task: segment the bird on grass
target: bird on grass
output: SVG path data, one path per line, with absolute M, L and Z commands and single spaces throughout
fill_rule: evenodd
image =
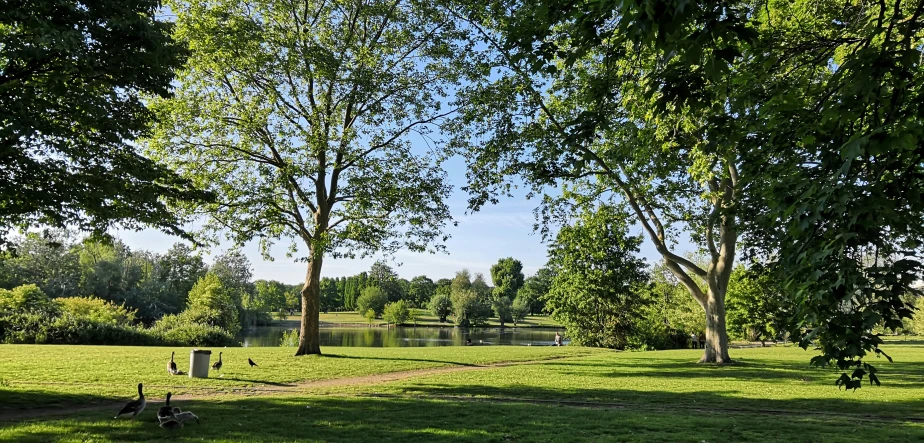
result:
M 199 425 L 200 421 L 198 416 L 189 411 L 179 412 L 174 415 L 176 421 L 178 421 L 182 424 L 186 423 L 184 422 L 195 420 Z
M 115 418 L 119 418 L 117 417 L 128 414 L 132 414 L 132 421 L 140 413 L 143 411 L 146 405 L 146 400 L 142 391 L 142 383 L 138 383 L 138 390 L 139 398 L 128 403 L 116 414 Z
M 172 408 L 172 414 L 161 415 L 159 412 L 158 417 L 158 422 L 163 423 L 172 420 L 177 420 L 174 416 L 178 415 L 182 413 L 181 408 L 174 406 Z
M 252 360 L 253 359 L 248 358 L 248 362 L 251 367 L 259 366 Z
M 220 371 L 220 370 L 222 366 L 222 352 L 220 352 L 219 355 L 219 360 L 212 365 L 212 369 Z
M 158 420 L 162 423 L 171 419 L 174 415 L 174 408 L 170 406 L 170 400 L 173 393 L 167 392 L 166 403 L 164 406 L 160 407 L 157 413 Z
M 183 375 L 186 374 L 182 371 L 178 370 L 176 363 L 174 361 L 174 356 L 175 352 L 171 352 L 171 358 L 167 365 L 167 370 L 170 375 Z

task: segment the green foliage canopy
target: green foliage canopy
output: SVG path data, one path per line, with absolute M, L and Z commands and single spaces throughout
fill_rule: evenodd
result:
M 524 284 L 524 276 L 522 270 L 523 267 L 521 262 L 511 257 L 501 259 L 494 265 L 490 269 L 491 276 L 494 287 L 493 294 L 495 298 L 502 297 L 506 297 L 511 300 L 516 296 L 517 292 Z
M 376 286 L 371 286 L 362 290 L 362 293 L 356 302 L 356 307 L 358 312 L 365 313 L 370 310 L 374 312 L 376 316 L 381 316 L 388 301 L 388 295 L 384 290 Z
M 240 331 L 241 327 L 237 306 L 231 289 L 225 287 L 218 276 L 210 272 L 196 283 L 189 294 L 189 303 L 188 312 L 210 310 L 217 313 L 218 323 L 214 326 L 220 326 L 232 335 Z M 202 321 L 193 321 L 193 323 L 206 323 Z M 204 317 L 211 315 L 203 313 Z
M 439 319 L 440 322 L 445 322 L 448 316 L 453 313 L 453 307 L 451 298 L 449 292 L 441 292 L 439 293 L 435 293 L 431 298 L 428 305 L 428 310 Z
M 171 39 L 172 23 L 156 19 L 160 2 L 153 0 L 107 0 L 91 2 L 55 0 L 49 1 L 4 2 L 0 28 L 0 136 L 0 227 L 69 226 L 103 235 L 113 223 L 132 228 L 154 226 L 170 234 L 189 237 L 182 228 L 183 220 L 167 207 L 172 204 L 208 201 L 211 196 L 194 188 L 191 182 L 138 153 L 132 142 L 147 133 L 154 117 L 142 100 L 142 96 L 168 97 L 175 71 L 183 64 L 187 53 L 185 46 Z M 0 240 L 7 234 L 3 228 Z
M 405 300 L 397 300 L 399 301 L 387 303 L 384 307 L 382 317 L 385 322 L 389 324 L 399 325 L 407 322 L 410 317 L 410 311 Z
M 486 323 L 491 311 L 491 307 L 481 295 L 472 289 L 463 289 L 459 290 L 453 290 L 450 297 L 456 325 L 463 327 L 473 327 L 480 326 Z
M 628 235 L 627 215 L 616 207 L 602 205 L 585 211 L 573 225 L 562 228 L 549 248 L 549 266 L 556 270 L 550 291 L 546 296 L 546 305 L 552 317 L 567 327 L 568 333 L 574 341 L 583 345 L 624 349 L 636 332 L 636 323 L 640 321 L 641 310 L 645 303 L 641 296 L 648 281 L 645 262 L 637 257 L 642 239 Z

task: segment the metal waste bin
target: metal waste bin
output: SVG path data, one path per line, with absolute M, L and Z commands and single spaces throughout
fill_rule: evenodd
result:
M 208 374 L 210 366 L 209 363 L 211 351 L 207 350 L 192 349 L 190 355 L 189 377 L 204 378 L 208 378 Z

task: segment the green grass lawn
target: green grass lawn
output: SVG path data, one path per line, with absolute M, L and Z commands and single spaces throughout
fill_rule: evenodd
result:
M 736 364 L 722 367 L 695 364 L 698 350 L 629 353 L 562 347 L 325 348 L 329 355 L 289 360 L 289 349 L 258 348 L 234 349 L 225 379 L 234 371 L 233 380 L 191 380 L 185 377 L 164 378 L 215 386 L 255 383 L 293 383 L 298 380 L 323 379 L 451 365 L 481 364 L 504 360 L 539 360 L 556 354 L 570 358 L 430 375 L 383 383 L 292 390 L 281 393 L 229 394 L 181 401 L 177 406 L 196 412 L 204 423 L 190 424 L 172 434 L 157 427 L 152 406 L 135 422 L 111 419 L 114 410 L 86 410 L 63 417 L 30 418 L 0 422 L 0 441 L 158 441 L 169 438 L 193 441 L 483 441 L 508 442 L 574 441 L 753 442 L 912 442 L 924 439 L 924 342 L 901 342 L 887 345 L 896 362 L 878 361 L 883 386 L 843 392 L 833 385 L 837 372 L 809 368 L 807 363 L 812 354 L 795 347 L 732 349 Z M 106 398 L 130 398 L 138 372 L 155 384 L 166 360 L 158 357 L 166 348 L 125 348 L 50 346 L 0 346 L 0 376 L 7 384 L 0 387 L 0 405 L 14 401 L 22 379 L 39 381 L 112 381 L 111 394 L 98 394 Z M 107 369 L 104 350 L 112 350 L 131 362 L 150 351 L 156 351 L 157 372 L 140 363 L 127 369 Z M 58 403 L 83 400 L 69 395 L 75 388 L 70 385 L 49 385 L 41 392 L 26 392 L 38 399 L 57 396 Z M 61 374 L 62 362 L 79 359 L 86 376 Z M 239 366 L 249 353 L 261 366 L 259 373 Z M 154 388 L 150 395 L 162 398 L 164 389 Z
M 219 351 L 223 352 L 223 366 L 220 374 L 212 370 L 208 379 L 168 375 L 166 365 L 172 351 L 176 351 L 175 361 L 179 369 L 186 371 L 189 366 L 189 348 L 101 346 L 31 345 L 0 345 L 0 413 L 5 409 L 31 408 L 79 402 L 97 402 L 134 396 L 138 382 L 144 382 L 148 397 L 163 398 L 168 390 L 178 394 L 256 386 L 283 387 L 300 382 L 450 366 L 481 365 L 499 362 L 533 360 L 554 357 L 606 352 L 587 348 L 569 347 L 506 347 L 492 346 L 478 347 L 366 348 L 324 347 L 322 356 L 293 357 L 294 348 L 229 348 L 213 349 L 212 362 L 217 361 Z M 250 357 L 260 366 L 251 369 L 247 363 Z
M 332 324 L 361 324 L 365 325 L 370 324 L 366 318 L 354 311 L 348 311 L 344 312 L 332 312 L 319 314 L 320 322 Z M 558 328 L 562 327 L 548 316 L 529 316 L 523 321 L 518 323 L 517 327 L 542 327 Z M 447 322 L 441 323 L 438 318 L 427 311 L 420 309 L 415 309 L 419 314 L 417 325 L 428 326 L 453 326 L 451 317 Z M 487 327 L 496 327 L 500 325 L 499 321 L 495 318 L 490 318 Z M 300 316 L 289 316 L 286 320 L 293 321 L 300 321 Z M 373 325 L 383 325 L 386 323 L 381 319 L 375 319 Z M 506 323 L 506 326 L 514 326 L 510 323 Z

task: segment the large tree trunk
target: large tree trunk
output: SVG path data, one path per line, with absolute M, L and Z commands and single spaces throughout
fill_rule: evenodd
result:
M 719 247 L 715 248 L 710 239 L 711 262 L 706 275 L 707 289 L 703 305 L 706 319 L 706 339 L 703 356 L 699 359 L 701 363 L 727 364 L 732 362 L 728 354 L 728 338 L 726 326 L 726 320 L 725 299 L 736 252 L 737 232 L 734 216 L 726 215 L 721 218 L 721 222 L 719 227 L 720 239 Z
M 703 355 L 699 361 L 701 363 L 714 363 L 721 364 L 732 363 L 728 353 L 728 338 L 726 326 L 725 297 L 725 291 L 724 288 L 718 291 L 709 290 L 706 295 L 708 301 L 704 307 L 706 319 L 706 340 Z
M 319 340 L 320 277 L 323 257 L 312 250 L 311 259 L 308 264 L 305 283 L 301 291 L 302 305 L 302 312 L 299 345 L 295 355 L 321 354 Z

